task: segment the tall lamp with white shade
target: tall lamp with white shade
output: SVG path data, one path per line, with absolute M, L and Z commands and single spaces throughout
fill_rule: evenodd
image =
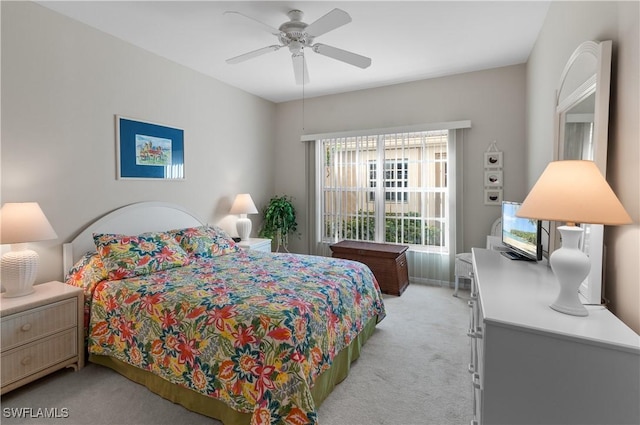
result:
M 614 225 L 630 224 L 632 220 L 593 161 L 579 160 L 564 160 L 550 163 L 527 196 L 516 215 L 522 217 L 544 220 L 566 222 L 565 226 L 558 227 L 562 240 L 562 247 L 553 252 L 550 258 L 551 267 L 560 285 L 560 292 L 555 302 L 550 305 L 552 309 L 566 314 L 578 316 L 588 316 L 588 311 L 579 300 L 578 291 L 580 285 L 588 275 L 591 266 L 589 258 L 580 248 L 579 243 L 584 230 L 575 223 Z
M 35 251 L 28 249 L 27 242 L 33 242 L 56 239 L 57 235 L 38 204 L 34 201 L 24 203 L 5 203 L 0 210 L 0 244 L 11 244 L 11 251 L 4 254 L 1 259 L 0 266 L 0 276 L 1 282 L 5 289 L 3 297 L 17 297 L 33 293 L 33 285 L 37 275 L 39 256 Z
M 257 214 L 258 211 L 250 195 L 251 194 L 238 194 L 235 199 L 230 210 L 230 214 L 239 214 L 240 216 L 236 223 L 236 227 L 239 237 L 243 240 L 248 239 L 251 231 L 252 225 L 251 221 L 247 218 L 247 214 Z

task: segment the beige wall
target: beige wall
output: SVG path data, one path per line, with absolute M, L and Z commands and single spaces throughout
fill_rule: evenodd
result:
M 483 204 L 483 155 L 494 139 L 504 154 L 505 200 L 522 201 L 526 193 L 525 122 L 525 64 L 506 67 L 366 90 L 277 104 L 277 140 L 275 158 L 275 189 L 278 194 L 285 193 L 294 197 L 299 214 L 299 229 L 303 235 L 301 239 L 290 238 L 290 248 L 300 253 L 307 250 L 306 177 L 313 169 L 305 165 L 305 146 L 300 140 L 301 135 L 464 120 L 471 120 L 472 128 L 465 131 L 463 173 L 463 202 L 459 207 L 463 214 L 464 232 L 464 247 L 458 247 L 458 252 L 469 251 L 471 247 L 484 247 L 486 237 L 494 220 L 500 216 L 500 208 Z
M 527 132 L 528 188 L 533 185 L 548 162 L 553 159 L 554 134 L 553 127 L 554 96 L 562 70 L 569 57 L 578 45 L 584 41 L 613 40 L 613 56 L 607 179 L 634 221 L 632 225 L 605 228 L 606 263 L 604 296 L 610 300 L 611 310 L 636 332 L 640 332 L 640 121 L 640 97 L 639 74 L 640 40 L 639 27 L 640 13 L 638 1 L 630 2 L 552 2 L 546 20 L 527 64 Z
M 228 223 L 233 230 L 233 219 L 227 216 L 233 197 L 240 192 L 249 192 L 260 209 L 273 193 L 272 151 L 275 131 L 275 107 L 272 103 L 248 94 L 145 51 L 30 2 L 2 2 L 2 79 L 1 202 L 38 201 L 59 236 L 56 241 L 31 244 L 41 257 L 41 268 L 36 282 L 62 278 L 61 244 L 68 241 L 90 222 L 109 211 L 130 203 L 153 200 L 181 204 L 211 223 Z M 185 135 L 186 180 L 181 182 L 135 181 L 116 180 L 114 118 L 118 114 L 182 128 Z M 251 216 L 257 230 L 259 216 Z

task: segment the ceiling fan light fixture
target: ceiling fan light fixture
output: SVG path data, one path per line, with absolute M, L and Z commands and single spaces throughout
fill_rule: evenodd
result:
M 291 41 L 288 46 L 288 47 L 290 51 L 293 55 L 301 55 L 304 48 L 304 46 L 301 42 L 297 41 Z

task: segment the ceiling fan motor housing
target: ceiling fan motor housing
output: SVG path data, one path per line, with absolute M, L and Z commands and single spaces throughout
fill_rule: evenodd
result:
M 300 54 L 303 48 L 312 44 L 314 38 L 307 34 L 305 30 L 308 24 L 304 22 L 302 22 L 303 12 L 299 10 L 292 10 L 287 14 L 291 21 L 283 23 L 279 28 L 280 33 L 279 40 L 283 45 L 288 46 L 292 54 Z

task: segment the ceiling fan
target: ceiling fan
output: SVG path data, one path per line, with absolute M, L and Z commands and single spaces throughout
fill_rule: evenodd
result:
M 303 49 L 308 48 L 317 53 L 364 69 L 370 66 L 371 62 L 370 58 L 351 52 L 321 43 L 314 43 L 315 38 L 350 22 L 351 18 L 349 14 L 341 9 L 335 8 L 309 25 L 302 21 L 303 12 L 299 10 L 291 10 L 287 15 L 290 20 L 284 23 L 277 29 L 256 19 L 236 11 L 227 11 L 224 15 L 233 15 L 245 18 L 277 37 L 280 44 L 271 45 L 225 60 L 230 64 L 236 64 L 285 47 L 291 52 L 296 83 L 301 84 L 307 83 L 309 78 Z

